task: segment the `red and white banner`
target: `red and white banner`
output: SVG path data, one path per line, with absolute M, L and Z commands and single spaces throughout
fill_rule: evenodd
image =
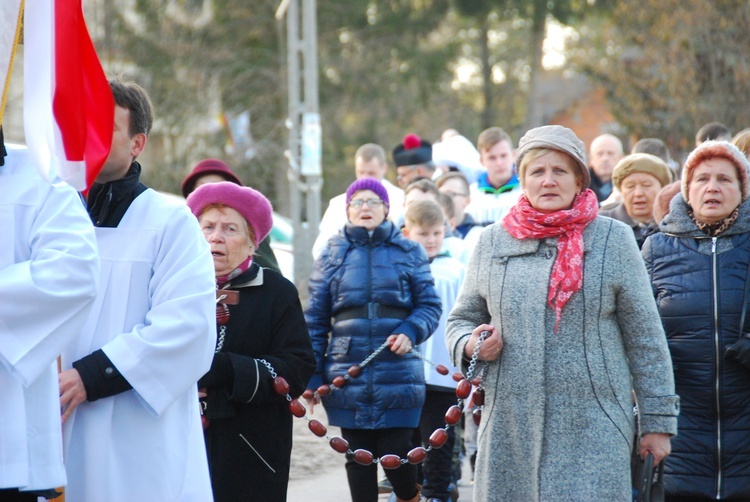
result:
M 25 0 L 24 29 L 24 128 L 27 145 L 41 174 L 51 181 L 62 179 L 78 189 L 86 191 L 91 185 L 108 156 L 112 138 L 114 119 L 114 102 L 111 91 L 86 27 L 81 0 Z

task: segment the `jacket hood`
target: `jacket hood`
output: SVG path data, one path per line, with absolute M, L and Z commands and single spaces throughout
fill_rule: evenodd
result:
M 706 234 L 699 230 L 696 224 L 689 215 L 689 206 L 681 193 L 677 193 L 672 199 L 669 208 L 669 212 L 660 223 L 660 230 L 664 233 L 682 237 L 703 238 L 707 238 Z M 741 203 L 739 207 L 739 214 L 735 222 L 720 236 L 731 236 L 750 232 L 750 198 Z

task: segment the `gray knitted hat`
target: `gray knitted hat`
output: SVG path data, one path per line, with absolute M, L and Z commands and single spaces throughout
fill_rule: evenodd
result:
M 585 188 L 590 184 L 590 177 L 586 161 L 584 144 L 571 129 L 558 125 L 549 125 L 531 129 L 520 139 L 518 149 L 516 153 L 516 164 L 519 170 L 518 176 L 523 184 L 523 158 L 529 151 L 542 148 L 560 151 L 570 156 L 576 162 Z

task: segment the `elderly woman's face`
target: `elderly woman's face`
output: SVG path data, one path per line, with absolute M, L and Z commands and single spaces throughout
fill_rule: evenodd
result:
M 568 155 L 558 151 L 552 151 L 530 161 L 524 170 L 524 191 L 532 207 L 543 213 L 549 213 L 570 208 L 576 195 L 582 190 L 582 184 L 576 175 L 577 168 L 574 160 Z
M 654 219 L 653 214 L 653 207 L 656 196 L 661 188 L 661 183 L 656 177 L 648 173 L 642 172 L 634 172 L 622 180 L 620 187 L 623 199 L 623 203 L 627 213 L 633 220 L 644 223 L 650 222 Z
M 239 212 L 231 208 L 224 207 L 222 208 L 210 208 L 200 216 L 199 223 L 205 237 L 210 246 L 216 275 L 220 276 L 228 274 L 255 252 L 255 247 L 248 234 L 246 222 Z
M 361 190 L 354 193 L 347 208 L 347 213 L 348 219 L 353 225 L 363 227 L 369 231 L 373 230 L 384 222 L 386 215 L 386 209 L 385 205 L 379 196 L 374 192 L 370 190 Z M 366 203 L 365 201 L 380 201 L 379 205 L 375 202 Z M 374 203 L 376 207 L 369 205 Z M 355 207 L 361 205 L 360 207 Z
M 730 215 L 741 202 L 741 189 L 736 167 L 729 160 L 722 158 L 712 158 L 701 162 L 693 171 L 692 178 L 689 182 L 688 195 L 688 202 L 692 209 L 695 217 L 700 222 L 710 224 L 718 222 Z

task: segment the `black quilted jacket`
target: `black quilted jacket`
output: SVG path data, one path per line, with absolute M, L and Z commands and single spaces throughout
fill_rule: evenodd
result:
M 665 464 L 665 486 L 668 494 L 679 496 L 696 496 L 725 499 L 750 500 L 750 369 L 724 359 L 726 346 L 738 340 L 745 282 L 748 278 L 748 262 L 750 258 L 750 201 L 744 202 L 734 224 L 717 238 L 711 238 L 699 231 L 688 214 L 688 207 L 679 193 L 672 201 L 669 215 L 661 222 L 661 232 L 648 237 L 642 250 L 650 276 L 673 360 L 676 388 L 681 400 L 681 412 L 678 418 L 678 435 L 672 439 L 672 452 Z M 746 322 L 745 333 L 750 332 L 750 323 Z

